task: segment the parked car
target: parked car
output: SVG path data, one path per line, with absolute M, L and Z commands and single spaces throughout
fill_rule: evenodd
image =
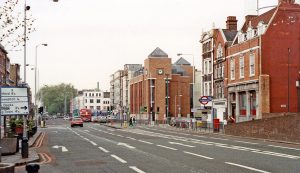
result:
M 73 117 L 70 123 L 71 125 L 71 127 L 78 126 L 83 127 L 83 122 L 81 118 L 77 117 Z
M 107 121 L 107 116 L 106 116 L 100 115 L 102 116 L 98 116 L 98 121 L 101 123 L 106 123 Z
M 70 117 L 68 116 L 64 116 L 64 118 L 62 119 L 66 120 L 70 120 Z
M 92 116 L 91 119 L 92 122 L 98 122 L 98 117 L 96 116 Z

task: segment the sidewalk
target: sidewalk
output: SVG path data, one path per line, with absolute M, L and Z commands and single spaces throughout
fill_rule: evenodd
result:
M 30 138 L 28 142 L 29 148 L 28 158 L 22 158 L 21 151 L 21 147 L 19 151 L 13 155 L 2 156 L 1 159 L 2 163 L 14 163 L 16 167 L 17 166 L 24 165 L 28 163 L 37 162 L 39 161 L 39 157 L 37 153 L 33 147 L 33 146 L 35 142 L 38 138 L 40 136 L 41 132 L 38 131 L 34 136 Z
M 300 143 L 298 143 L 287 141 L 283 141 L 268 139 L 257 138 L 241 136 L 235 136 L 226 134 L 219 132 L 215 133 L 212 129 L 210 130 L 205 131 L 203 130 L 196 130 L 188 128 L 178 128 L 171 126 L 167 124 L 151 125 L 143 125 L 139 124 L 133 127 L 154 127 L 158 128 L 167 129 L 175 131 L 186 132 L 191 132 L 201 134 L 206 134 L 220 136 L 235 137 L 239 137 L 247 139 L 255 140 L 259 140 L 272 142 L 281 143 L 287 144 L 300 145 Z M 120 129 L 125 128 L 125 127 L 120 124 L 122 123 L 116 123 L 110 124 L 112 123 L 108 123 L 103 125 L 111 128 Z M 133 128 L 127 126 L 126 128 Z

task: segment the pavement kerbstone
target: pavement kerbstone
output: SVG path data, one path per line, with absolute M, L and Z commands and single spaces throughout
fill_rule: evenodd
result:
M 36 151 L 35 152 L 35 148 L 31 147 L 33 146 L 35 142 L 41 134 L 41 132 L 37 132 L 34 136 L 30 138 L 28 144 L 29 142 L 29 153 L 28 158 L 22 158 L 21 151 L 21 150 L 13 155 L 2 156 L 2 162 L 5 163 L 12 163 L 16 165 L 14 166 L 19 166 L 24 165 L 28 163 L 38 162 L 39 161 L 39 157 Z

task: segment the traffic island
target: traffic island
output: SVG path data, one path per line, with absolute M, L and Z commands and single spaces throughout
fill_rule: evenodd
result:
M 0 163 L 0 173 L 14 173 L 15 171 L 15 164 L 11 163 Z

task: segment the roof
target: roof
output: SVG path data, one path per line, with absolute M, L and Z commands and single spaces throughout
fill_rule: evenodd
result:
M 255 17 L 253 16 L 252 15 L 250 20 L 246 20 L 241 30 L 243 31 L 241 32 L 247 32 L 247 30 L 249 26 L 249 21 L 251 21 L 251 26 L 255 28 L 256 28 L 257 25 L 258 27 L 258 23 L 262 21 L 263 21 L 264 24 L 268 24 L 270 21 L 272 17 L 276 11 L 277 7 L 275 8 L 274 8 L 260 15 Z
M 175 63 L 175 65 L 191 65 L 188 61 L 181 57 L 181 58 L 178 59 Z
M 238 31 L 225 29 L 222 29 L 223 32 L 225 36 L 227 41 L 233 41 Z
M 179 65 L 172 65 L 172 74 L 181 74 L 179 75 L 184 76 L 185 74 L 185 70 Z
M 148 56 L 148 58 L 153 57 L 151 58 L 155 57 L 153 58 L 157 57 L 161 57 L 159 58 L 164 57 L 168 57 L 168 54 L 167 54 L 162 50 L 158 47 Z

